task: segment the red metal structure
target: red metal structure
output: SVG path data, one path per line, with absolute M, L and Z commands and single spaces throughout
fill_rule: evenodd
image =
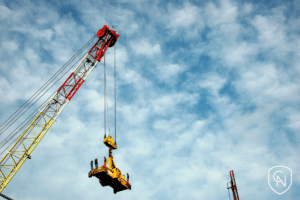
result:
M 232 170 L 229 172 L 230 174 L 231 181 L 227 183 L 227 187 L 228 191 L 230 189 L 232 190 L 233 198 L 235 200 L 239 200 L 239 197 L 237 189 L 236 184 L 235 178 L 233 170 Z M 230 186 L 228 186 L 228 183 L 230 183 Z M 230 193 L 229 195 L 229 200 L 230 198 Z
M 115 33 L 117 32 L 113 30 L 111 30 L 105 25 L 97 32 L 97 36 L 99 39 L 93 47 L 89 50 L 88 55 L 92 57 L 89 58 L 87 57 L 83 66 L 78 69 L 76 68 L 77 71 L 71 73 L 70 75 L 64 83 L 58 90 L 57 93 L 62 95 L 64 97 L 70 101 L 71 99 L 83 83 L 85 80 L 77 75 L 82 69 L 82 67 L 86 67 L 87 62 L 88 63 L 92 61 L 90 60 L 95 60 L 92 64 L 92 65 L 96 65 L 95 61 L 100 62 L 106 51 L 108 47 L 112 47 L 116 42 L 119 36 L 120 35 Z M 87 75 L 89 70 L 85 70 L 85 72 Z

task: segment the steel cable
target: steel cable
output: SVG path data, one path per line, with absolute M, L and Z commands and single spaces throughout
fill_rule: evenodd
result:
M 2 141 L 0 145 L 1 145 L 0 149 L 3 148 L 6 143 L 10 140 L 25 127 L 29 124 L 29 122 L 36 116 L 30 117 L 34 114 L 36 114 L 38 109 L 45 105 L 45 103 L 49 101 L 49 99 L 55 94 L 53 93 L 50 97 L 45 100 L 44 103 L 40 106 L 26 119 L 13 131 Z M 41 88 L 45 87 L 43 86 L 38 90 L 41 90 L 38 95 L 31 100 L 30 99 L 26 102 L 29 102 L 28 105 L 30 103 L 29 100 L 32 102 L 35 98 L 45 90 L 50 84 L 52 82 L 53 82 L 56 77 L 62 73 L 62 72 L 69 64 L 74 61 L 74 60 L 90 43 L 95 39 L 96 35 L 95 35 L 70 59 L 67 63 L 69 63 L 64 65 L 64 69 L 62 70 L 61 69 L 54 75 L 56 75 L 55 78 L 52 78 L 48 80 L 44 85 L 48 82 L 49 82 L 45 88 L 42 91 Z M 66 74 L 78 61 L 76 63 L 70 67 L 68 71 L 67 71 L 49 88 L 26 110 L 15 120 L 11 123 L 12 120 L 15 119 L 16 116 L 11 120 L 10 121 L 4 128 L 7 126 L 9 127 L 7 127 L 0 135 L 5 131 L 18 119 L 31 107 L 43 96 L 59 81 L 62 77 L 66 75 Z M 12 142 L 1 154 L 13 143 L 18 139 L 18 138 Z M 19 113 L 26 108 L 27 105 L 19 112 Z M 25 105 L 26 103 L 22 105 L 18 110 L 23 106 Z M 84 56 L 84 55 L 79 59 L 81 60 Z M 17 129 L 21 126 L 22 126 L 18 131 Z M 11 118 L 17 111 L 10 117 Z M 32 98 L 37 92 L 31 97 Z M 6 123 L 4 122 L 1 126 Z M 70 61 L 72 58 L 72 61 L 70 62 Z M 51 82 L 50 83 L 49 80 L 51 80 Z M 10 125 L 9 126 L 8 125 L 10 122 Z M 7 119 L 6 122 L 8 121 Z M 23 126 L 21 125 L 24 124 Z
M 96 35 L 94 35 L 76 54 L 61 68 L 36 92 L 16 111 L 3 123 L 0 126 L 1 127 L 4 125 L 4 126 L 0 131 L 0 135 L 1 135 L 18 119 L 19 119 L 20 115 L 14 122 L 13 120 L 38 96 L 42 93 L 41 92 L 49 86 L 59 74 L 61 74 L 70 63 L 74 61 L 74 60 L 90 43 L 95 39 Z M 26 111 L 21 114 L 21 116 L 25 113 L 28 109 Z M 31 104 L 30 108 L 32 106 Z M 33 103 L 34 104 L 36 101 Z M 7 124 L 5 125 L 3 124 Z
M 105 61 L 105 54 L 104 56 L 104 135 L 106 138 L 106 76 Z
M 115 144 L 117 144 L 116 139 L 116 49 L 114 44 L 114 95 L 115 111 L 114 115 L 115 113 Z
M 71 68 L 75 66 L 74 65 L 78 62 L 75 62 L 60 78 L 54 83 L 52 85 L 47 91 L 45 91 L 43 95 L 37 99 L 34 103 L 39 100 L 42 96 L 52 88 L 62 77 L 66 75 Z M 10 139 L 5 142 L 5 144 L 3 144 L 0 148 L 0 149 L 3 148 L 4 145 L 13 137 L 23 129 L 26 124 L 23 127 L 16 132 L 15 133 Z M 54 95 L 55 92 L 43 103 L 44 104 L 46 102 L 48 102 L 50 98 Z M 18 138 L 16 139 L 11 143 L 8 146 L 4 151 L 13 143 L 16 141 L 17 141 Z M 17 127 L 14 131 L 9 134 L 7 138 L 11 135 L 12 135 L 15 130 L 17 130 Z M 40 107 L 43 107 L 41 106 L 38 108 L 32 113 L 36 112 Z M 82 60 L 82 58 L 86 55 L 84 55 L 78 60 Z M 25 111 L 26 112 L 32 105 Z M 31 113 L 30 117 L 32 115 Z M 28 116 L 27 120 L 29 118 Z M 0 153 L 1 154 L 4 152 Z M 33 119 L 32 117 L 31 119 Z

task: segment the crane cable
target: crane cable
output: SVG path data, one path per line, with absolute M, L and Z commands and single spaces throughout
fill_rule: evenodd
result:
M 110 131 L 109 114 L 108 109 L 107 92 L 106 75 L 105 54 L 104 56 L 104 136 L 106 139 L 106 115 L 107 113 L 108 122 L 109 134 L 110 136 Z M 117 144 L 116 139 L 116 50 L 114 45 L 114 105 L 115 129 L 115 144 Z
M 33 114 L 37 114 L 35 113 L 39 112 L 39 109 L 44 107 L 45 105 L 56 92 L 56 91 L 48 97 L 41 106 L 40 106 L 26 119 L 13 131 L 0 143 L 0 149 L 11 139 L 18 133 L 28 125 L 30 124 L 31 120 L 35 117 L 37 117 Z M 34 103 L 37 101 L 46 93 L 64 76 L 66 75 L 71 68 L 73 68 L 76 63 L 74 63 L 58 80 L 54 83 L 53 83 L 51 87 L 46 90 L 43 95 L 38 98 Z M 18 130 L 17 130 L 23 123 L 25 125 Z M 78 60 L 82 60 L 82 58 L 86 55 L 84 55 Z M 26 112 L 33 104 L 25 111 Z M 8 140 L 8 138 L 10 135 L 11 137 Z M 15 142 L 18 138 L 16 140 L 11 143 L 11 144 Z M 5 151 L 10 145 L 4 150 Z M 23 112 L 22 116 L 24 114 Z M 27 122 L 27 123 L 24 122 L 28 121 Z M 15 132 L 14 134 L 12 133 Z M 0 153 L 1 154 L 4 152 Z M 31 117 L 32 116 L 34 117 Z
M 104 56 L 104 138 L 106 138 L 106 103 L 105 99 L 106 95 L 106 88 L 105 90 L 106 86 L 106 76 L 105 61 L 105 54 Z
M 117 144 L 116 139 L 116 49 L 114 44 L 114 99 L 115 103 L 114 101 L 115 105 L 115 144 Z
M 70 70 L 67 71 L 46 91 L 33 103 L 24 112 L 23 110 L 36 98 L 49 86 L 51 82 L 53 82 L 55 78 L 63 72 L 63 71 L 81 52 L 95 39 L 96 35 L 94 35 L 74 56 L 59 70 L 32 96 L 14 113 L 3 123 L 0 127 L 6 124 L 0 131 L 0 136 L 5 131 L 18 119 L 31 107 L 47 92 Z M 43 107 L 54 94 L 55 92 L 50 96 L 48 97 L 44 103 L 40 106 L 26 119 L 13 131 L 2 141 L 0 145 L 0 149 L 19 132 L 26 127 L 35 116 L 31 117 L 32 115 L 36 113 L 39 108 Z M 17 130 L 23 123 L 25 125 L 18 130 Z M 0 154 L 2 154 L 10 145 L 1 153 Z M 18 115 L 23 111 L 23 112 L 19 117 Z M 72 65 L 70 69 L 75 65 L 76 64 Z M 84 57 L 82 55 L 81 59 Z M 9 119 L 12 118 L 11 120 Z
M 106 76 L 105 56 L 104 54 L 104 138 L 106 138 L 106 112 L 108 117 L 109 134 L 110 136 L 110 130 L 109 117 L 108 108 L 107 93 Z M 114 102 L 115 126 L 115 144 L 117 144 L 116 139 L 116 49 L 114 44 Z M 114 28 L 114 26 L 111 27 Z
M 4 147 L 6 143 L 18 134 L 22 130 L 30 124 L 33 119 L 34 118 L 35 118 L 37 113 L 38 113 L 40 108 L 44 107 L 45 105 L 56 92 L 55 92 L 49 96 L 44 102 L 41 106 L 40 106 L 26 119 L 13 131 L 0 143 L 0 149 Z M 68 70 L 54 83 L 53 84 L 47 91 L 45 91 L 43 95 L 37 99 L 34 103 L 38 100 L 47 92 L 70 70 Z M 17 138 L 9 144 L 0 154 L 1 154 L 10 147 L 10 145 L 16 142 L 18 138 Z M 71 69 L 76 63 L 69 68 Z M 84 56 L 84 55 L 79 59 L 81 60 Z M 17 129 L 21 126 L 22 126 L 18 131 Z M 25 111 L 26 112 L 32 105 Z M 25 137 L 30 133 L 28 132 L 26 136 Z M 23 112 L 22 116 L 24 114 Z M 23 126 L 21 125 L 24 124 Z M 26 122 L 27 120 L 27 124 Z
M 46 92 L 35 101 L 34 101 L 57 77 L 58 76 L 62 73 L 69 64 L 74 61 L 74 60 L 90 43 L 95 39 L 96 35 L 94 35 L 75 55 L 60 69 L 36 92 L 14 113 L 3 123 L 0 125 L 0 129 L 3 125 L 4 126 L 0 131 L 0 135 L 1 135 L 17 120 L 31 107 L 43 96 Z M 30 107 L 23 112 L 22 112 L 28 105 Z M 52 87 L 55 85 L 53 84 L 47 91 Z M 63 76 L 62 76 L 58 79 L 60 80 Z M 65 72 L 64 76 L 66 74 Z M 57 82 L 58 81 L 54 82 L 57 83 Z M 14 118 L 18 117 L 17 118 L 17 119 Z M 31 105 L 29 104 L 32 103 Z
M 36 103 L 36 101 L 26 110 L 24 112 L 22 112 L 25 108 L 31 104 L 43 91 L 44 90 L 50 85 L 50 83 L 54 81 L 65 69 L 70 63 L 74 61 L 74 60 L 90 43 L 95 39 L 96 35 L 94 35 L 76 54 L 65 64 L 46 82 L 43 86 L 38 89 L 38 91 L 33 94 L 23 105 L 8 118 L 5 122 L 0 125 L 0 129 L 3 125 L 4 126 L 0 131 L 0 135 L 1 135 L 17 120 L 32 106 Z M 60 80 L 62 78 L 61 76 Z M 21 114 L 20 114 L 21 112 L 23 113 Z M 19 117 L 16 116 L 20 115 L 19 116 Z M 18 117 L 17 118 L 17 119 L 14 118 Z M 50 87 L 51 88 L 53 85 Z M 42 95 L 43 96 L 45 93 Z
M 105 58 L 105 54 L 104 56 L 104 118 L 105 116 L 104 120 L 105 126 L 104 125 L 105 133 L 105 138 L 106 136 L 106 116 L 107 114 L 108 122 L 108 127 L 109 131 L 108 133 L 110 137 L 110 130 L 109 115 L 108 105 L 107 96 L 107 91 L 106 76 L 106 69 Z

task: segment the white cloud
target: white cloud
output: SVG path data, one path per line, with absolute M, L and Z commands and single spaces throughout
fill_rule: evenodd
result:
M 209 2 L 206 7 L 205 9 L 206 15 L 208 18 L 208 25 L 211 26 L 217 26 L 223 24 L 231 23 L 235 23 L 238 13 L 237 7 L 233 5 L 234 3 L 228 0 L 224 1 L 220 1 L 220 5 L 219 9 L 214 3 Z
M 202 13 L 202 9 L 199 7 L 192 4 L 188 2 L 185 2 L 182 7 L 177 5 L 175 6 L 171 4 L 168 5 L 168 8 L 166 13 L 164 13 L 164 10 L 160 10 L 159 18 L 156 20 L 162 20 L 164 24 L 164 26 L 169 30 L 163 35 L 167 34 L 171 37 L 170 39 L 176 35 L 180 38 L 175 39 L 178 40 L 194 40 L 198 38 L 199 36 L 199 29 L 203 28 L 205 24 L 205 19 L 201 13 Z
M 250 3 L 246 3 L 243 5 L 243 9 L 242 7 L 243 11 L 242 12 L 246 14 L 250 14 L 253 10 L 253 5 Z
M 1 104 L 8 104 L 14 101 L 15 101 L 16 98 L 18 98 L 18 96 L 17 94 L 9 84 L 9 83 L 6 79 L 5 77 L 0 76 L 0 86 L 1 84 L 0 92 L 1 98 L 2 96 L 1 101 L 0 99 Z
M 11 51 L 13 52 L 17 50 L 18 50 L 19 46 L 15 41 L 5 41 L 7 42 L 3 42 L 2 47 L 4 49 L 7 51 Z
M 131 42 L 131 47 L 135 53 L 139 55 L 139 54 L 151 57 L 152 56 L 156 55 L 161 53 L 161 48 L 159 44 L 152 44 L 150 43 L 146 40 L 141 40 L 137 42 Z
M 257 45 L 249 44 L 245 42 L 241 42 L 243 43 L 237 44 L 237 46 L 233 45 L 229 47 L 224 48 L 224 59 L 229 66 L 241 67 L 242 66 L 246 63 L 249 63 L 249 59 L 253 59 L 253 56 L 256 55 L 258 46 Z
M 25 48 L 23 55 L 24 53 L 24 57 L 28 60 L 28 62 L 32 64 L 36 64 L 40 62 L 40 59 L 37 52 L 36 52 L 32 49 L 31 48 L 27 48 L 26 50 Z
M 8 19 L 6 18 L 11 18 L 12 16 L 12 11 L 10 9 L 3 5 L 0 5 L 0 11 L 1 15 L 0 15 L 2 23 L 5 22 L 3 21 Z
M 167 26 L 170 28 L 176 29 L 181 28 L 188 28 L 196 23 L 201 23 L 201 18 L 200 14 L 201 10 L 200 11 L 199 7 L 191 5 L 190 3 L 186 3 L 182 9 L 177 9 L 171 6 L 170 6 L 169 10 L 170 14 L 169 19 Z
M 291 111 L 290 110 L 289 121 L 290 121 L 288 125 L 288 127 L 289 127 L 297 131 L 298 130 L 300 130 L 300 114 L 299 112 Z
M 153 126 L 156 130 L 166 134 L 178 132 L 180 132 L 184 131 L 187 127 L 188 124 L 180 118 L 175 117 L 170 120 L 158 120 L 154 122 Z
M 223 86 L 226 82 L 226 79 L 219 76 L 220 75 L 214 74 L 209 74 L 211 75 L 206 75 L 204 79 L 198 81 L 200 87 L 208 89 L 213 95 L 218 96 L 218 93 L 219 91 Z
M 114 24 L 116 28 L 116 30 L 119 30 L 119 34 L 121 34 L 121 35 L 125 33 L 127 35 L 134 35 L 141 30 L 137 22 L 135 22 L 135 13 L 131 11 L 120 8 L 113 13 L 116 15 L 115 18 L 115 22 L 113 22 L 113 26 Z
M 284 43 L 286 43 L 286 38 L 281 26 L 272 20 L 270 20 L 266 17 L 264 17 L 259 15 L 255 17 L 253 21 L 253 25 L 256 27 L 259 32 L 259 36 L 258 39 L 260 40 L 260 44 L 262 44 L 262 46 L 268 48 L 272 48 L 280 46 Z
M 119 112 L 127 123 L 125 123 L 129 126 L 134 126 L 138 127 L 146 123 L 146 121 L 149 116 L 149 112 L 150 112 L 149 108 L 145 108 L 141 107 L 138 105 L 135 106 L 131 105 L 122 105 L 118 110 Z
M 293 83 L 289 80 L 289 76 L 282 70 L 276 69 L 275 65 L 271 63 L 269 64 L 261 64 L 257 63 L 255 67 L 250 70 L 248 70 L 242 74 L 241 80 L 234 83 L 236 87 L 241 93 L 250 97 L 258 104 L 261 105 L 274 102 L 274 101 L 278 102 L 294 102 L 299 100 L 297 95 L 299 88 L 297 84 Z M 243 84 L 240 84 L 242 80 Z
M 197 103 L 199 95 L 195 93 L 196 94 L 180 93 L 176 93 L 172 94 L 162 95 L 155 99 L 151 100 L 153 114 L 164 115 L 168 115 L 176 110 L 176 107 L 177 105 L 182 103 L 186 105 L 187 106 L 191 106 Z
M 172 79 L 174 82 L 177 81 L 177 76 L 179 75 L 186 70 L 186 67 L 178 64 L 166 64 L 168 65 L 158 66 L 157 69 L 159 72 L 158 77 L 159 75 L 160 80 L 164 82 L 172 82 Z
M 26 162 L 7 187 L 4 192 L 15 199 L 96 199 L 100 196 L 106 199 L 227 199 L 226 183 L 230 180 L 228 171 L 234 169 L 240 195 L 246 198 L 266 199 L 273 194 L 266 183 L 267 170 L 280 162 L 294 169 L 300 168 L 297 160 L 299 153 L 298 147 L 299 111 L 298 82 L 296 70 L 299 64 L 299 41 L 294 27 L 288 28 L 291 24 L 297 25 L 295 18 L 284 18 L 280 12 L 266 10 L 263 14 L 255 9 L 257 5 L 222 1 L 201 6 L 186 2 L 181 6 L 170 3 L 147 2 L 131 4 L 108 4 L 90 1 L 90 3 L 74 2 L 84 26 L 59 12 L 56 7 L 46 6 L 40 9 L 44 15 L 35 15 L 28 6 L 22 10 L 32 14 L 21 13 L 16 8 L 13 26 L 0 39 L 2 48 L 0 85 L 1 105 L 1 120 L 7 111 L 6 103 L 28 98 L 44 80 L 61 66 L 100 28 L 105 24 L 114 24 L 121 35 L 117 45 L 117 92 L 125 93 L 125 97 L 117 97 L 117 126 L 118 149 L 113 153 L 116 164 L 124 173 L 129 172 L 132 185 L 132 191 L 124 191 L 114 195 L 110 187 L 101 187 L 96 178 L 87 178 L 91 160 L 97 158 L 102 162 L 103 156 L 107 157 L 108 151 L 103 142 L 103 63 L 98 65 L 33 153 L 32 160 Z M 195 40 L 184 40 L 190 50 L 168 46 L 168 42 L 177 40 L 181 31 L 188 31 L 186 37 L 199 36 L 198 32 L 206 24 L 209 28 L 207 41 Z M 113 48 L 109 48 L 106 54 L 109 107 L 113 109 Z M 198 66 L 198 56 L 204 53 L 211 59 L 206 69 L 196 73 L 189 71 L 189 66 Z M 207 116 L 200 114 L 206 101 L 209 106 Z M 257 61 L 258 52 L 267 55 L 265 61 Z M 229 95 L 227 89 L 220 94 L 220 90 L 227 84 L 234 94 Z M 293 184 L 297 187 L 300 182 L 300 176 L 295 175 Z M 251 22 L 250 27 L 245 27 L 238 19 Z M 192 58 L 187 60 L 179 55 L 184 52 Z M 152 76 L 148 76 L 149 70 L 143 66 L 158 66 L 150 70 Z M 294 190 L 290 190 L 291 197 L 286 199 L 296 199 Z M 179 87 L 168 88 L 172 83 L 178 83 Z M 17 50 L 21 52 L 17 60 L 14 57 Z M 251 36 L 251 39 L 244 39 L 245 33 Z M 278 36 L 283 40 L 270 41 Z M 187 71 L 188 76 L 177 76 Z M 136 55 L 146 55 L 135 60 Z M 164 31 L 159 26 L 165 27 L 169 34 Z M 276 118 L 285 119 L 279 123 Z M 47 55 L 47 65 L 43 62 Z M 157 83 L 157 78 L 165 81 Z M 130 90 L 123 90 L 128 86 Z
M 33 30 L 32 33 L 33 36 L 43 39 L 46 39 L 49 43 L 51 39 L 51 38 L 53 35 L 53 30 L 49 29 L 45 29 L 47 30 L 38 31 L 40 30 Z

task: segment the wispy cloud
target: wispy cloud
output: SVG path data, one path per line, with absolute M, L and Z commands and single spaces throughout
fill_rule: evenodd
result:
M 261 2 L 221 1 L 198 3 L 188 1 L 176 2 L 142 1 L 118 1 L 113 3 L 98 1 L 83 2 L 75 1 L 56 5 L 52 2 L 28 2 L 27 6 L 6 2 L 1 2 L 0 51 L 0 121 L 2 122 L 27 99 L 67 61 L 105 24 L 109 26 L 115 25 L 115 30 L 121 35 L 116 45 L 117 65 L 117 141 L 119 149 L 114 152 L 115 163 L 122 172 L 130 174 L 132 189 L 114 195 L 111 188 L 100 186 L 95 178 L 89 179 L 90 161 L 97 158 L 101 161 L 109 152 L 102 143 L 103 135 L 103 62 L 99 64 L 34 151 L 31 159 L 25 163 L 3 192 L 15 199 L 96 199 L 100 197 L 110 199 L 227 199 L 226 183 L 230 180 L 228 172 L 233 169 L 236 175 L 237 185 L 241 199 L 280 199 L 267 185 L 268 169 L 277 165 L 286 165 L 293 170 L 293 185 L 285 195 L 285 199 L 296 199 L 299 195 L 297 188 L 300 184 L 299 146 L 300 140 L 299 80 L 300 62 L 299 16 L 295 11 L 298 1 L 293 1 L 293 7 L 277 0 L 278 5 Z M 114 48 L 108 48 L 106 55 L 106 61 L 111 134 L 114 135 L 113 101 L 114 81 L 113 74 Z M 63 83 L 62 79 L 49 93 L 54 91 Z

